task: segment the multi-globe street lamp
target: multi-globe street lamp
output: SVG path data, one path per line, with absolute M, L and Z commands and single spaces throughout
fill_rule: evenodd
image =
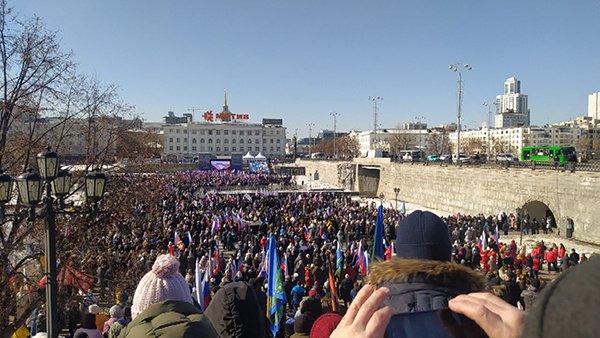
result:
M 397 214 L 398 211 L 398 197 L 400 190 L 400 188 L 396 187 L 394 188 L 395 198 L 395 210 Z
M 47 333 L 49 337 L 58 337 L 57 291 L 56 250 L 56 210 L 53 202 L 58 199 L 58 209 L 64 208 L 64 199 L 70 192 L 71 174 L 66 170 L 60 170 L 59 155 L 48 146 L 45 151 L 39 153 L 35 158 L 38 165 L 39 174 L 29 165 L 24 172 L 15 179 L 18 192 L 18 204 L 28 207 L 29 221 L 35 220 L 36 214 L 35 209 L 39 204 L 43 203 L 42 215 L 45 225 L 44 237 L 45 241 L 45 281 Z M 85 176 L 85 191 L 87 200 L 95 206 L 102 199 L 106 182 L 107 176 L 97 168 Z M 4 208 L 12 199 L 13 178 L 3 172 L 0 176 L 0 220 L 5 219 Z M 55 198 L 51 197 L 54 191 Z
M 461 165 L 460 156 L 460 143 L 461 121 L 462 99 L 462 70 L 468 71 L 472 69 L 471 65 L 461 63 L 457 63 L 449 65 L 449 69 L 454 72 L 457 72 L 459 76 L 457 83 L 457 146 L 456 153 L 457 165 Z

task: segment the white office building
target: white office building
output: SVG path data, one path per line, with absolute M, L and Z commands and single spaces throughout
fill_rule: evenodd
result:
M 594 120 L 600 120 L 600 92 L 596 92 L 591 94 L 590 94 L 588 98 L 588 116 Z
M 269 158 L 275 158 L 284 157 L 286 144 L 286 129 L 283 125 L 282 119 L 263 119 L 263 124 L 240 122 L 248 119 L 248 115 L 231 113 L 227 104 L 226 93 L 223 108 L 220 113 L 214 114 L 209 110 L 202 115 L 204 122 L 194 122 L 190 119 L 185 123 L 163 123 L 162 128 L 164 136 L 163 159 L 170 161 L 191 161 L 200 154 L 211 154 L 215 156 L 230 156 L 236 154 L 243 155 L 249 153 L 255 156 L 260 153 Z M 176 118 L 173 114 L 172 118 Z
M 567 126 L 555 126 L 505 128 L 503 129 L 493 129 L 483 128 L 476 130 L 461 131 L 461 153 L 475 153 L 495 155 L 499 153 L 512 153 L 515 157 L 519 155 L 523 147 L 532 146 L 571 146 L 576 145 L 581 136 L 587 132 L 584 128 Z M 457 132 L 450 133 L 450 142 L 455 150 L 457 138 Z M 473 143 L 471 140 L 477 140 Z
M 528 96 L 520 93 L 520 81 L 514 77 L 510 77 L 504 83 L 504 94 L 496 96 L 496 106 L 497 108 L 495 122 L 495 128 L 501 128 L 526 127 L 530 125 L 530 113 L 528 107 Z

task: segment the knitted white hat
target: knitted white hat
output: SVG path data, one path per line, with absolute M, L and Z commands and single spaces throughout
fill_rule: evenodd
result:
M 175 300 L 188 302 L 193 304 L 190 289 L 184 278 L 179 272 L 180 262 L 174 257 L 166 254 L 158 256 L 151 270 L 142 278 L 137 287 L 134 296 L 131 310 L 133 319 L 151 305 L 157 303 L 167 300 Z

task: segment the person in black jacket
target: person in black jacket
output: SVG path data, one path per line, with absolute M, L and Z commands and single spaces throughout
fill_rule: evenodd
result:
M 469 268 L 455 263 L 450 262 L 452 249 L 448 232 L 448 226 L 442 219 L 430 212 L 416 210 L 399 223 L 397 230 L 396 250 L 397 256 L 388 261 L 372 264 L 368 279 L 369 283 L 389 289 L 389 295 L 385 303 L 393 309 L 395 314 L 447 309 L 449 300 L 458 295 L 485 290 L 485 282 L 483 276 Z

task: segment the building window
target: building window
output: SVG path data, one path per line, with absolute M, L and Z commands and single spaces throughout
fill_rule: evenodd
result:
M 229 147 L 225 146 L 224 149 L 225 152 L 229 151 Z
M 187 151 L 187 146 L 183 146 L 183 150 L 186 151 Z
M 224 142 L 222 143 L 228 144 L 229 143 L 229 139 L 224 139 Z
M 169 128 L 169 133 L 173 133 L 173 129 L 171 128 Z
M 258 144 L 260 143 L 259 139 L 255 139 L 255 143 Z
M 176 138 L 176 140 L 179 144 L 180 141 L 180 138 Z
M 169 146 L 169 150 L 172 151 L 173 151 L 173 146 Z
M 281 151 L 280 147 L 277 147 L 277 151 L 280 152 Z
M 213 147 L 208 147 L 208 151 L 212 152 L 213 151 Z
M 176 150 L 179 151 L 180 151 L 180 146 L 176 146 Z
M 216 151 L 219 152 L 220 152 L 220 147 L 216 147 Z
M 239 135 L 242 136 L 244 135 L 244 131 L 242 130 L 240 130 Z
M 263 146 L 263 151 L 266 152 L 267 151 L 267 147 L 265 146 Z
M 187 138 L 183 138 L 183 142 L 186 143 L 187 143 Z
M 270 139 L 270 143 L 273 144 L 274 142 L 274 140 L 272 139 Z
M 208 135 L 212 135 L 212 130 L 209 130 L 207 131 Z
M 169 138 L 169 142 L 172 143 L 173 143 L 173 138 Z
M 197 139 L 196 138 L 192 138 L 192 143 L 195 144 L 197 143 Z
M 244 146 L 240 147 L 240 151 L 244 151 L 244 147 L 242 147 Z
M 192 151 L 197 151 L 197 147 L 196 146 L 192 146 Z
M 249 138 L 247 141 L 248 144 L 251 144 L 252 142 L 251 138 L 250 140 Z
M 236 143 L 236 139 L 232 139 L 232 143 L 235 144 Z
M 278 139 L 277 138 L 276 143 L 280 144 L 281 142 L 280 141 L 282 140 Z
M 220 139 L 216 139 L 216 143 L 220 143 L 221 140 Z
M 204 130 L 200 130 L 200 135 L 204 135 L 205 133 L 205 131 Z
M 205 139 L 203 138 L 201 138 L 200 141 L 200 143 L 205 143 Z
M 244 142 L 244 139 L 240 139 L 239 142 L 241 144 L 245 143 Z
M 255 151 L 258 151 L 256 152 L 260 151 L 260 147 L 256 146 L 258 147 L 255 147 Z
M 229 135 L 228 130 L 224 130 L 223 133 L 223 135 L 228 135 L 228 133 Z
M 176 132 L 177 134 L 180 133 L 180 129 L 176 129 Z
M 209 138 L 208 141 L 208 143 L 213 143 L 213 139 Z
M 195 135 L 197 134 L 197 131 L 196 130 L 192 130 L 192 134 Z
M 236 150 L 237 152 L 236 147 L 232 147 L 232 151 L 235 152 Z
M 271 146 L 270 149 L 271 153 L 272 151 L 273 153 L 274 147 Z
M 217 130 L 215 131 L 216 135 L 220 135 L 220 130 Z
M 260 130 L 255 130 L 255 135 L 260 135 Z
M 232 130 L 232 135 L 236 135 L 237 131 L 236 130 Z

